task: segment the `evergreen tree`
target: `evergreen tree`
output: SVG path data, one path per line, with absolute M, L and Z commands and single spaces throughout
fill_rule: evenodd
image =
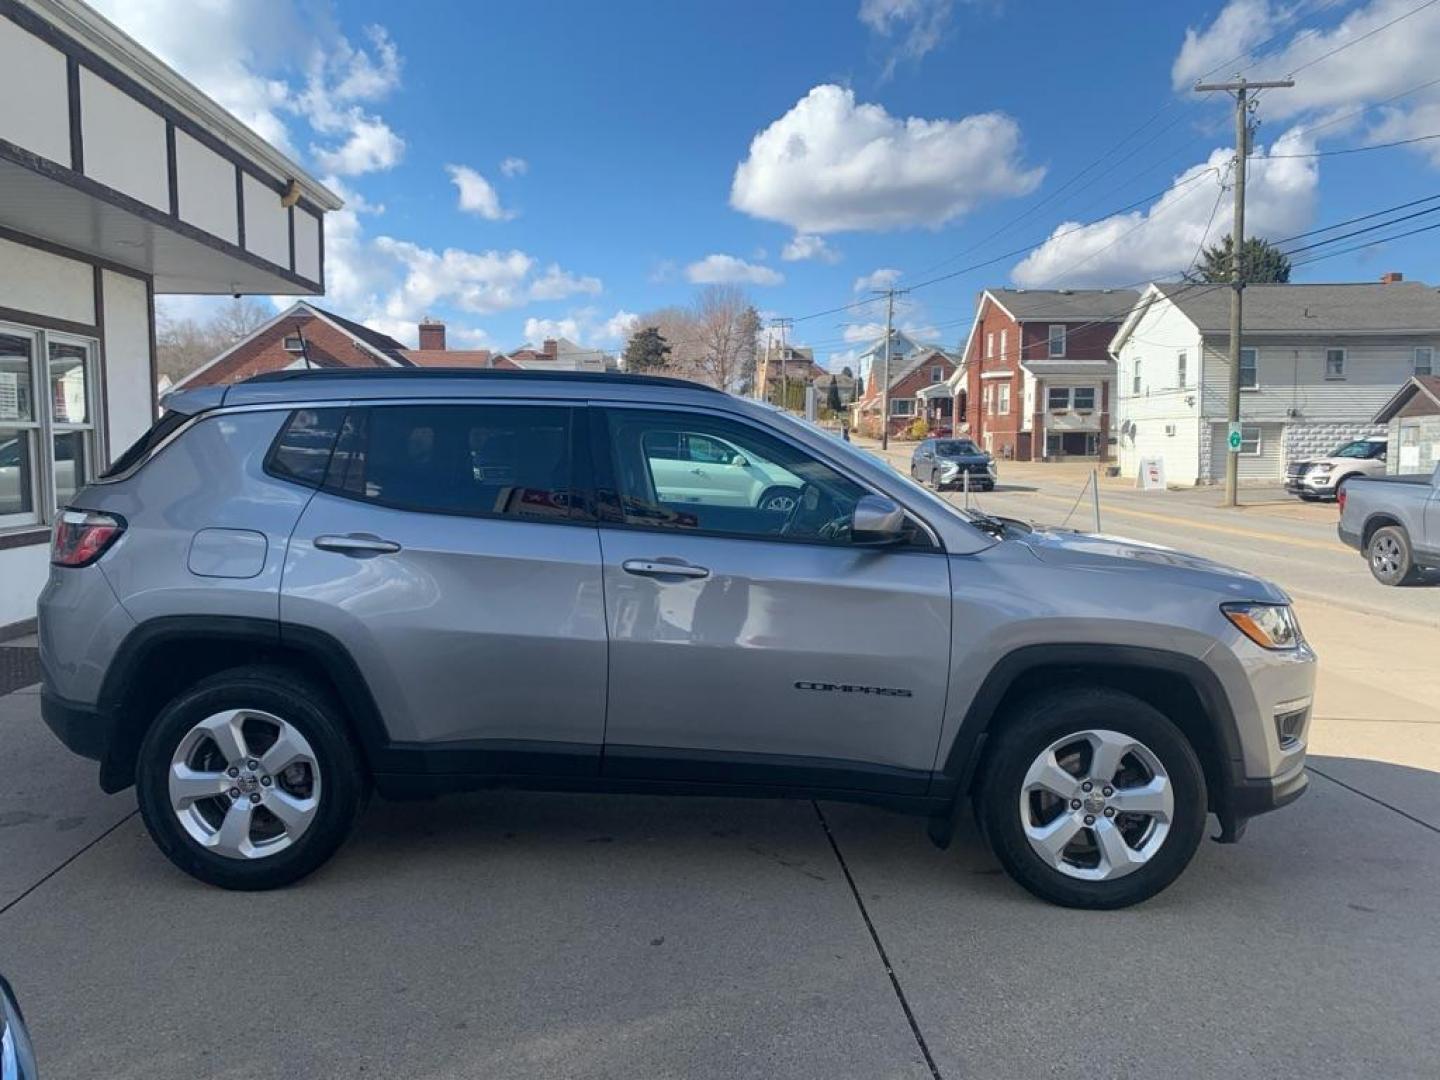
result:
M 652 326 L 636 331 L 630 339 L 623 354 L 623 369 L 630 373 L 643 373 L 663 369 L 668 366 L 671 348 L 657 327 Z
M 1265 240 L 1251 237 L 1244 242 L 1242 260 L 1243 280 L 1247 283 L 1286 283 L 1290 280 L 1291 265 L 1287 256 Z M 1234 255 L 1232 235 L 1226 235 L 1222 241 L 1205 249 L 1199 265 L 1195 271 L 1186 275 L 1188 281 L 1205 283 L 1231 283 Z

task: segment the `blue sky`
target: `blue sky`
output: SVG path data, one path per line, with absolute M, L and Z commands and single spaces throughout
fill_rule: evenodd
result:
M 420 315 L 445 318 L 455 344 L 509 348 L 558 331 L 589 345 L 618 349 L 634 315 L 691 299 L 699 281 L 739 282 L 765 314 L 801 317 L 792 336 L 837 363 L 874 329 L 878 305 L 802 318 L 865 298 L 870 275 L 909 285 L 1052 238 L 1043 247 L 917 290 L 902 304 L 901 322 L 950 345 L 963 338 L 978 289 L 1012 283 L 1036 287 L 1124 285 L 1184 268 L 1200 244 L 1228 231 L 1229 99 L 1187 89 L 1212 66 L 1270 78 L 1297 70 L 1298 87 L 1261 96 L 1250 215 L 1253 230 L 1277 239 L 1432 193 L 1440 176 L 1440 140 L 1352 155 L 1297 157 L 1440 132 L 1440 86 L 1415 88 L 1440 74 L 1440 3 L 1365 37 L 1421 0 L 1178 3 L 1023 0 L 840 0 L 784 3 L 534 2 L 525 4 L 349 0 L 101 0 L 101 10 L 343 194 L 350 206 L 329 224 L 329 305 L 411 342 Z M 1437 232 L 1297 268 L 1296 280 L 1373 279 L 1389 268 L 1437 282 Z

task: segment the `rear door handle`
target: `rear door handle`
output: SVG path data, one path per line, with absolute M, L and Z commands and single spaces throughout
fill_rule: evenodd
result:
M 400 544 L 367 534 L 349 534 L 347 535 L 326 535 L 315 538 L 314 546 L 320 549 L 353 556 L 364 556 L 393 553 L 401 550 Z
M 685 563 L 633 559 L 622 562 L 622 569 L 628 573 L 640 576 L 692 578 L 696 579 L 708 577 L 710 572 L 705 568 Z

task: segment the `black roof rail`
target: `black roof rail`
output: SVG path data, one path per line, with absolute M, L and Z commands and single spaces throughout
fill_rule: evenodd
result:
M 406 380 L 446 380 L 450 379 L 483 381 L 594 382 L 625 385 L 666 387 L 721 393 L 715 388 L 701 383 L 670 377 L 609 372 L 605 373 L 487 369 L 455 367 L 395 368 L 341 368 L 276 370 L 255 375 L 236 385 L 304 381 L 338 381 L 371 379 Z

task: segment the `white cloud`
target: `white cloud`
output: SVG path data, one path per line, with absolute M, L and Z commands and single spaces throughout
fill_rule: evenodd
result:
M 534 281 L 530 289 L 530 298 L 536 300 L 561 300 L 576 295 L 597 295 L 603 290 L 602 282 L 598 278 L 591 276 L 577 276 L 563 270 L 557 264 L 550 264 L 543 276 Z
M 522 158 L 512 156 L 504 158 L 500 164 L 500 171 L 506 178 L 527 175 L 529 167 L 528 162 Z
M 812 234 L 798 233 L 783 248 L 781 258 L 786 261 L 800 261 L 813 259 L 832 264 L 840 261 L 841 255 L 836 251 L 829 247 L 824 237 Z
M 877 269 L 871 273 L 857 278 L 853 285 L 853 291 L 857 293 L 888 289 L 894 286 L 903 275 L 901 270 L 895 268 L 883 267 Z
M 1295 87 L 1265 92 L 1260 109 L 1269 120 L 1302 118 L 1313 127 L 1325 124 L 1326 138 L 1349 134 L 1347 127 L 1329 125 L 1328 120 L 1381 102 L 1435 78 L 1435 56 L 1440 53 L 1440 4 L 1419 10 L 1413 0 L 1371 0 L 1353 7 L 1328 26 L 1302 28 L 1265 50 L 1256 77 L 1281 77 L 1298 71 Z M 1328 5 L 1275 3 L 1264 0 L 1231 0 L 1207 28 L 1189 31 L 1171 72 L 1176 90 L 1185 90 L 1210 66 L 1256 48 L 1278 30 L 1283 34 L 1299 13 Z M 1385 107 L 1379 116 L 1359 121 L 1359 126 L 1374 124 L 1361 141 L 1385 141 L 1386 133 L 1430 133 L 1440 99 L 1440 86 L 1431 86 Z M 1388 29 L 1380 29 L 1407 12 L 1416 12 Z M 1428 146 L 1420 145 L 1416 152 L 1427 153 L 1440 165 Z
M 848 343 L 869 345 L 878 341 L 883 341 L 886 326 L 883 321 L 846 323 L 843 329 L 843 340 Z M 897 323 L 896 328 L 918 342 L 929 343 L 937 340 L 941 334 L 939 328 L 932 324 L 909 321 Z
M 1175 278 L 1194 261 L 1209 225 L 1207 243 L 1217 243 L 1229 230 L 1228 197 L 1219 190 L 1219 176 L 1227 174 L 1234 150 L 1217 147 L 1205 162 L 1195 165 L 1176 178 L 1170 189 L 1146 210 L 1136 210 L 1087 225 L 1074 222 L 1060 223 L 1046 242 L 1023 259 L 1010 273 L 1015 285 L 1030 288 L 1123 286 L 1149 278 Z M 1312 144 L 1294 128 L 1281 136 L 1269 150 L 1258 146 L 1249 162 L 1247 190 L 1247 235 L 1276 237 L 1304 230 L 1314 218 L 1319 175 L 1316 159 L 1267 156 L 1308 153 Z
M 291 128 L 298 118 L 315 137 L 309 148 L 320 168 L 347 176 L 394 167 L 403 154 L 404 142 L 383 119 L 363 106 L 383 100 L 399 87 L 402 63 L 398 50 L 383 28 L 371 25 L 364 30 L 366 41 L 358 45 L 340 31 L 328 8 L 295 0 L 276 0 L 262 5 L 248 0 L 95 0 L 99 10 L 267 140 L 293 156 L 300 141 Z
M 458 207 L 461 211 L 475 214 L 489 221 L 511 220 L 516 215 L 502 206 L 498 195 L 490 183 L 477 171 L 467 166 L 451 164 L 446 166 L 446 171 L 459 192 Z
M 638 314 L 619 309 L 604 323 L 598 336 L 603 340 L 623 344 L 634 333 L 639 321 Z
M 1020 128 L 1014 120 L 1001 113 L 976 114 L 956 120 L 894 117 L 879 105 L 857 103 L 852 90 L 829 84 L 816 86 L 789 111 L 754 137 L 747 158 L 735 169 L 730 198 L 732 207 L 756 217 L 781 222 L 802 233 L 821 234 L 845 230 L 877 231 L 916 226 L 941 226 L 988 200 L 1026 195 L 1038 185 L 1045 170 L 1025 167 L 1020 158 Z
M 685 270 L 686 279 L 693 284 L 745 284 L 761 286 L 771 286 L 783 283 L 784 276 L 773 268 L 752 264 L 730 254 L 710 254 L 703 259 L 689 264 Z
M 939 45 L 948 33 L 953 4 L 951 0 L 861 0 L 858 17 L 873 33 L 896 42 L 887 58 L 882 77 L 889 78 L 901 59 L 917 62 Z
M 572 317 L 557 319 L 529 317 L 525 321 L 523 334 L 527 342 L 538 345 L 546 339 L 567 338 L 579 344 L 580 328 L 578 320 Z

